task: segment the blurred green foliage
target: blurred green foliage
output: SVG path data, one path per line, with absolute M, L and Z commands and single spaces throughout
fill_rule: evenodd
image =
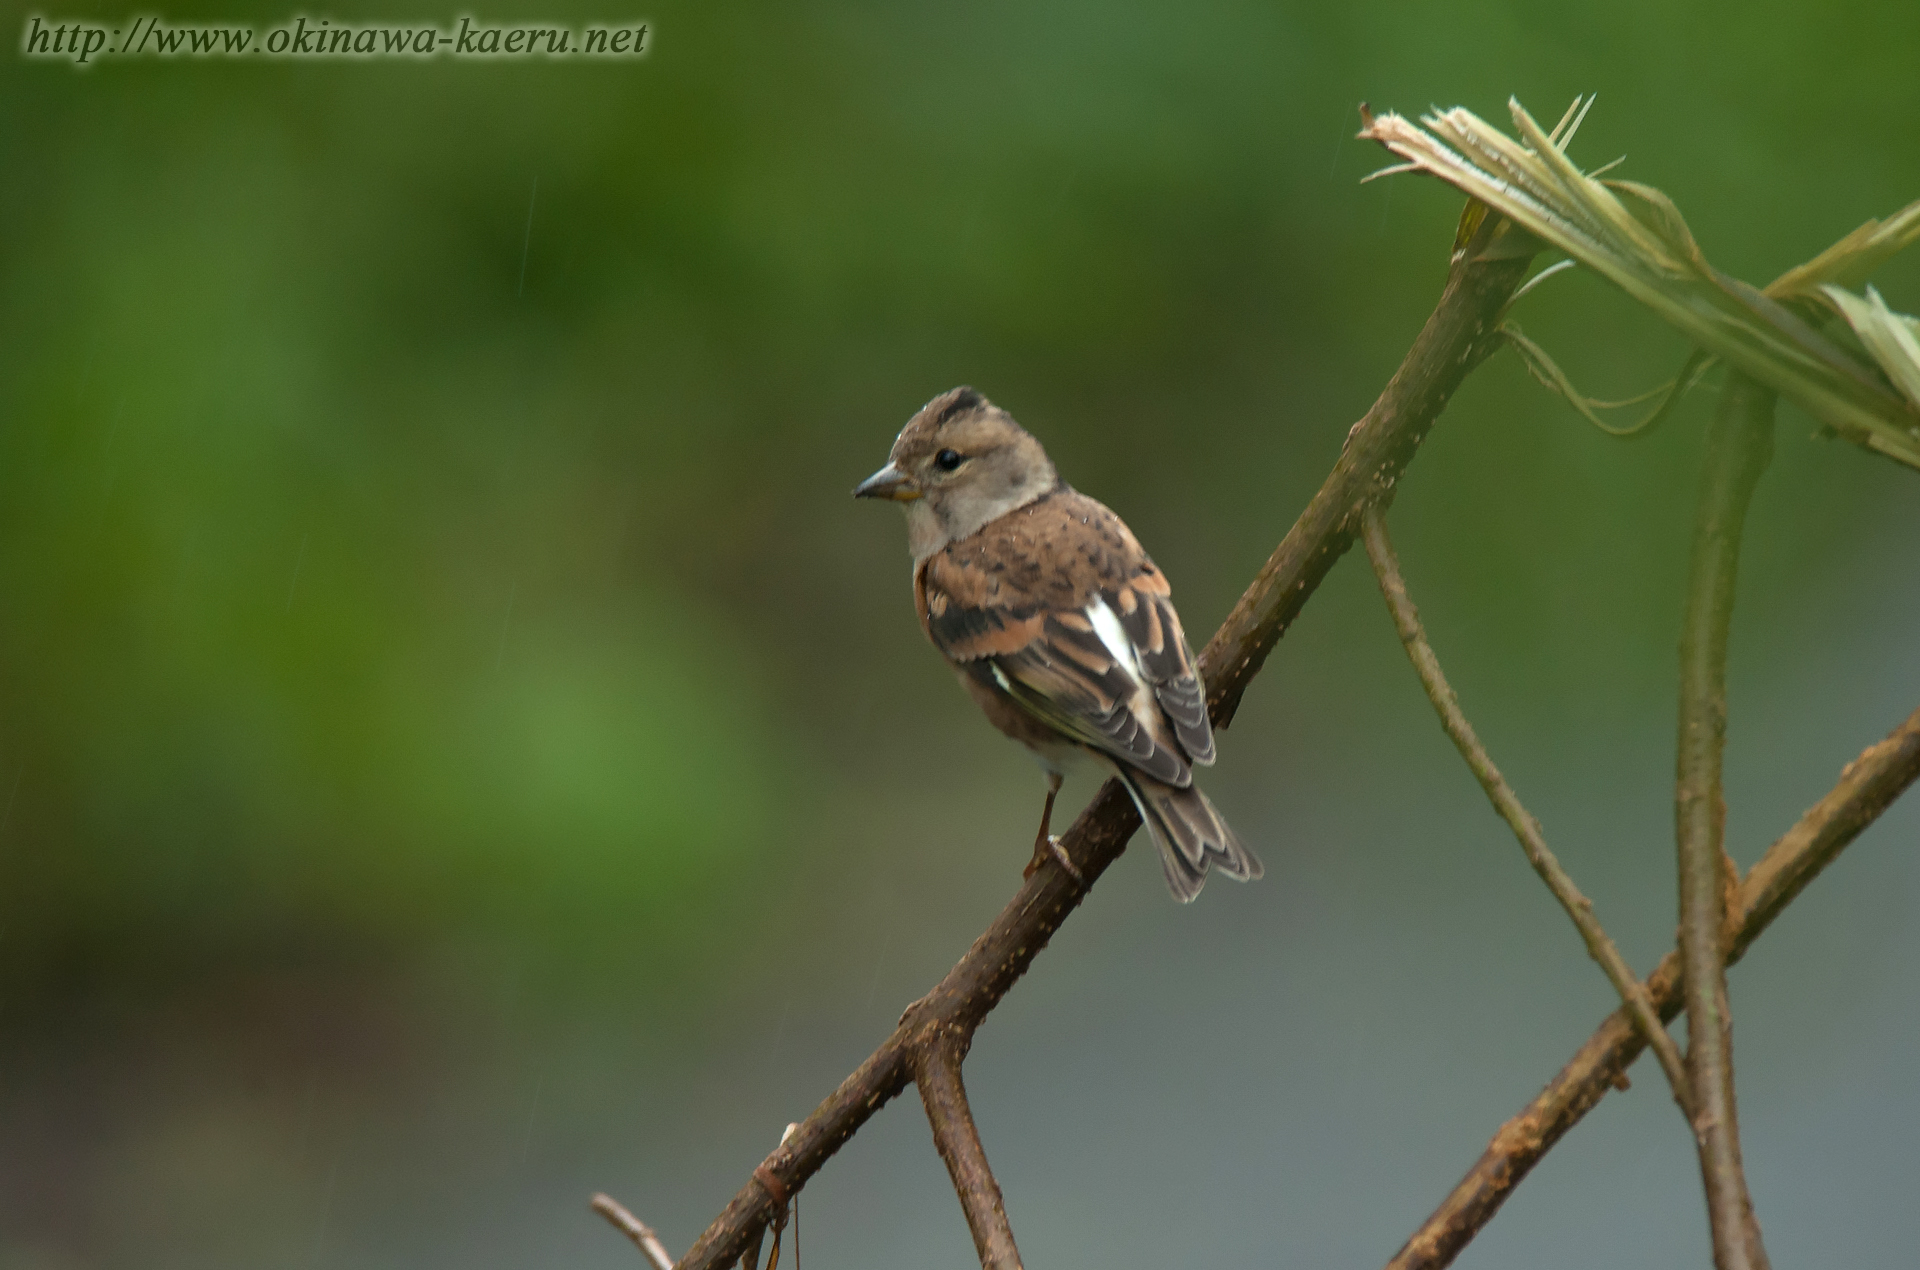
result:
M 0 1006 L 29 1050 L 101 1000 L 209 1000 L 266 966 L 372 981 L 462 948 L 502 949 L 549 993 L 649 1009 L 669 1039 L 766 1000 L 763 967 L 868 985 L 869 913 L 890 907 L 942 965 L 1012 883 L 1018 837 L 1041 787 L 957 692 L 913 626 L 901 526 L 846 496 L 921 401 L 969 381 L 1041 435 L 1070 481 L 1121 511 L 1173 577 L 1188 631 L 1203 639 L 1304 501 L 1424 318 L 1442 277 L 1458 199 L 1431 181 L 1357 182 L 1387 156 L 1354 140 L 1356 102 L 1499 112 L 1510 93 L 1550 119 L 1578 91 L 1600 94 L 1573 154 L 1669 192 L 1718 266 L 1758 283 L 1917 194 L 1911 138 L 1920 7 L 1894 0 L 1838 16 L 1784 0 L 1678 8 L 1649 0 L 1622 6 L 1022 5 L 654 6 L 654 52 L 641 63 L 7 63 L 0 84 Z M 1502 357 L 1472 380 L 1409 477 L 1395 528 L 1443 660 L 1527 773 L 1572 769 L 1666 699 L 1700 405 L 1632 447 L 1600 437 Z M 1223 803 L 1249 836 L 1342 787 L 1308 788 L 1412 682 L 1392 655 L 1356 689 L 1331 666 L 1354 629 L 1389 638 L 1363 586 L 1317 603 L 1255 689 L 1222 763 Z M 1771 481 L 1792 518 L 1761 525 L 1750 604 L 1756 666 L 1793 663 L 1792 613 L 1839 560 L 1869 576 L 1909 547 L 1884 535 L 1915 495 L 1886 462 L 1817 442 L 1789 414 Z M 1573 277 L 1528 298 L 1525 324 L 1588 391 L 1620 397 L 1670 376 L 1684 349 L 1598 280 Z M 482 15 L 585 23 L 629 15 L 560 0 Z M 279 21 L 279 7 L 194 2 L 169 19 Z M 1895 308 L 1920 308 L 1920 268 L 1903 259 L 1878 280 Z M 447 10 L 355 2 L 338 18 L 449 21 Z M 121 17 L 93 0 L 61 12 Z
M 1416 20 L 1228 6 L 1157 18 L 1096 7 L 659 12 L 656 53 L 641 65 L 107 63 L 85 72 L 22 62 L 7 73 L 1 573 L 9 941 L 38 971 L 304 939 L 383 947 L 468 923 L 670 949 L 732 903 L 740 874 L 782 864 L 812 814 L 858 786 L 848 768 L 901 743 L 846 720 L 846 703 L 936 675 L 900 621 L 874 622 L 896 529 L 838 498 L 919 400 L 956 381 L 976 382 L 1044 433 L 1076 481 L 1148 521 L 1157 550 L 1199 557 L 1201 632 L 1307 483 L 1392 362 L 1436 277 L 1448 199 L 1429 185 L 1354 186 L 1381 157 L 1349 140 L 1356 89 L 1406 104 L 1602 92 L 1581 150 L 1630 149 L 1630 175 L 1668 187 L 1722 260 L 1763 276 L 1910 196 L 1911 165 L 1891 161 L 1854 86 L 1899 82 L 1902 40 L 1802 42 L 1806 11 L 1783 5 L 1740 21 L 1697 76 L 1627 35 L 1637 20 L 1471 7 Z M 1616 312 L 1568 355 L 1597 379 L 1652 380 L 1648 330 Z M 1580 453 L 1594 445 L 1549 401 L 1521 399 Z M 1764 82 L 1792 64 L 1792 89 L 1736 95 L 1712 85 Z M 1512 486 L 1537 480 L 1514 456 L 1480 455 Z M 1545 543 L 1537 559 L 1500 562 L 1520 580 L 1554 567 Z M 1845 94 L 1817 62 L 1822 46 L 1847 65 Z M 1880 20 L 1913 35 L 1912 10 L 1891 4 Z M 1769 214 L 1745 210 L 1762 173 Z M 606 17 L 574 3 L 538 17 Z M 244 17 L 199 6 L 174 19 Z

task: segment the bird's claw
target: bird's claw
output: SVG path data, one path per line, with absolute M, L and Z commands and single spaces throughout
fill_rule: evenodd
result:
M 1047 840 L 1048 849 L 1052 857 L 1071 878 L 1081 886 L 1085 886 L 1085 879 L 1080 869 L 1074 864 L 1056 836 L 1050 835 Z
M 1037 842 L 1034 854 L 1023 870 L 1023 879 L 1030 879 L 1040 866 L 1044 859 L 1051 858 L 1069 876 L 1077 883 L 1084 887 L 1086 878 L 1073 862 L 1062 845 L 1058 836 L 1047 835 L 1044 848 Z

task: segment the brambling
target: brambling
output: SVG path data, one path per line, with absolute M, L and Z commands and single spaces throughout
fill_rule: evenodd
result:
M 1062 481 L 1038 440 L 972 388 L 960 386 L 935 398 L 910 419 L 892 447 L 889 463 L 854 489 L 855 496 L 901 502 L 907 518 L 915 603 L 923 630 L 994 725 L 1032 750 L 1047 774 L 1047 794 L 1028 876 L 1050 855 L 1078 879 L 1078 872 L 1047 830 L 1066 763 L 1088 756 L 1110 768 L 1125 785 L 1158 846 L 1167 885 L 1176 899 L 1188 903 L 1200 892 L 1210 867 L 1239 881 L 1259 878 L 1264 870 L 1193 783 L 1192 767 L 1214 763 L 1215 749 L 1203 688 L 1163 575 L 1117 515 Z

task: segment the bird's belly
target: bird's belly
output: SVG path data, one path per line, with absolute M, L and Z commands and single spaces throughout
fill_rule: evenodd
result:
M 1004 734 L 1026 746 L 1043 768 L 1051 772 L 1064 772 L 1086 755 L 1085 749 L 1016 704 L 1004 691 L 982 682 L 962 666 L 955 666 L 957 676 L 992 724 Z
M 1025 741 L 1030 753 L 1043 770 L 1056 775 L 1064 775 L 1082 767 L 1093 757 L 1085 747 L 1066 740 L 1057 733 L 1050 733 L 1050 738 L 1041 742 Z

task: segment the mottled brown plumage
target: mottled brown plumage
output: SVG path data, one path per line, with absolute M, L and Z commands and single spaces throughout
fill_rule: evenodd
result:
M 1103 505 L 1063 485 L 932 554 L 914 572 L 923 629 L 937 648 L 984 688 L 999 688 L 994 669 L 1012 683 L 1008 691 L 1019 705 L 1054 727 L 1169 785 L 1189 786 L 1192 764 L 1213 761 L 1213 743 L 1200 688 L 1166 581 L 1119 518 Z M 1087 609 L 1098 601 L 1117 617 L 1130 642 L 1131 666 L 1104 643 Z
M 1046 829 L 1062 761 L 1083 752 L 1102 760 L 1125 781 L 1160 847 L 1169 887 L 1184 902 L 1198 893 L 1209 865 L 1240 879 L 1260 876 L 1261 868 L 1192 783 L 1192 766 L 1211 764 L 1216 756 L 1202 688 L 1166 580 L 1118 515 L 1060 481 L 1039 442 L 971 388 L 959 388 L 932 400 L 902 429 L 889 464 L 855 491 L 861 496 L 889 498 L 905 504 L 914 559 L 914 597 L 923 629 L 997 728 L 1035 751 L 1052 776 L 1036 850 L 1047 849 Z

